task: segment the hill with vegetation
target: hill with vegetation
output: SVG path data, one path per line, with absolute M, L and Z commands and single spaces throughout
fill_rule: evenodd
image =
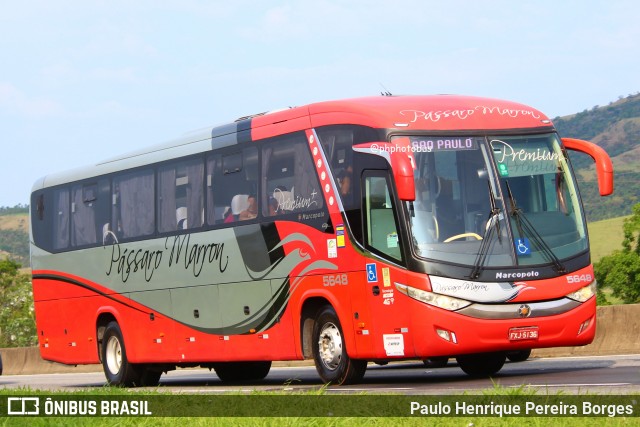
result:
M 24 267 L 28 267 L 29 263 L 29 247 L 28 206 L 19 205 L 14 207 L 0 207 L 0 260 L 7 258 L 12 260 Z
M 571 152 L 570 157 L 578 176 L 578 180 L 588 219 L 593 221 L 630 215 L 634 204 L 640 202 L 640 186 L 636 183 L 640 182 L 640 93 L 620 98 L 606 106 L 595 106 L 591 109 L 569 116 L 555 118 L 553 122 L 561 136 L 588 140 L 604 148 L 612 159 L 614 167 L 614 195 L 602 198 L 599 196 L 596 175 L 592 160 L 587 155 Z

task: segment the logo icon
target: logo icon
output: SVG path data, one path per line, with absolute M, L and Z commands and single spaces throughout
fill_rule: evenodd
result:
M 529 305 L 523 304 L 518 309 L 518 315 L 523 318 L 529 317 L 530 316 L 532 311 Z
M 39 415 L 39 397 L 9 397 L 7 401 L 7 415 Z

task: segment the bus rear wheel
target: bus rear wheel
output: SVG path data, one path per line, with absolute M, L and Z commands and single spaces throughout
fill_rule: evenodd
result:
M 140 379 L 137 385 L 144 387 L 153 387 L 158 386 L 161 375 L 164 372 L 155 368 L 151 365 L 144 365 L 139 367 L 140 371 Z
M 135 365 L 131 364 L 128 360 L 121 330 L 117 322 L 111 321 L 107 326 L 104 332 L 101 349 L 102 353 L 102 361 L 103 367 L 108 384 L 114 386 L 122 386 L 129 387 L 137 385 L 140 381 L 140 372 Z
M 107 326 L 104 332 L 101 349 L 101 358 L 108 385 L 128 387 L 149 386 L 158 386 L 160 378 L 162 374 L 161 370 L 156 369 L 151 365 L 133 364 L 128 361 L 121 328 L 117 322 L 111 321 Z
M 218 377 L 224 382 L 254 381 L 264 379 L 269 373 L 272 363 L 271 361 L 259 361 L 257 362 L 222 362 L 214 364 L 214 369 Z
M 344 338 L 341 326 L 337 316 L 333 308 L 328 306 L 320 310 L 317 316 L 313 331 L 312 342 L 312 348 L 316 369 L 319 375 L 324 382 L 339 385 L 357 383 L 363 378 L 367 367 L 367 361 L 352 359 L 347 354 Z
M 458 356 L 456 359 L 460 367 L 464 372 L 473 377 L 488 377 L 498 372 L 503 366 L 506 360 L 506 353 L 498 352 L 496 353 L 483 353 Z

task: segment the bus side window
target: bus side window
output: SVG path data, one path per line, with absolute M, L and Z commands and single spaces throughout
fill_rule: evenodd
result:
M 204 196 L 203 188 L 204 172 L 204 164 L 200 158 L 190 160 L 174 162 L 160 168 L 158 172 L 158 198 L 157 202 L 158 216 L 158 232 L 164 232 L 198 228 L 202 226 L 203 222 Z
M 239 220 L 241 213 L 247 210 L 249 195 L 257 195 L 259 166 L 258 157 L 258 150 L 254 145 L 228 154 L 212 154 L 207 157 L 205 182 L 206 188 L 207 211 L 206 216 L 208 225 L 231 223 Z M 257 216 L 257 212 L 242 217 L 245 219 L 252 219 Z
M 262 155 L 262 202 L 263 200 L 262 211 L 265 216 L 271 216 L 315 210 L 323 208 L 324 202 L 321 190 L 306 139 L 303 133 L 294 133 L 274 138 L 263 146 Z
M 127 173 L 114 178 L 112 208 L 112 230 L 118 238 L 132 238 L 152 235 L 155 229 L 155 208 L 154 173 L 152 169 Z
M 65 249 L 69 246 L 70 234 L 69 230 L 70 216 L 70 192 L 68 188 L 63 188 L 54 191 L 53 224 L 53 249 Z
M 53 217 L 52 210 L 52 198 L 53 192 L 48 189 L 46 190 L 41 190 L 33 194 L 31 198 L 31 224 L 34 242 L 38 246 L 50 251 L 52 248 L 52 240 L 53 236 L 52 229 L 52 223 Z
M 95 204 L 98 197 L 98 188 L 96 183 L 82 185 L 80 184 L 73 185 L 71 198 L 72 202 L 71 209 L 71 244 L 74 246 L 83 246 L 97 243 L 96 216 L 95 214 L 96 208 Z
M 390 194 L 389 188 L 386 177 L 382 176 L 366 176 L 364 180 L 367 241 L 368 246 L 397 261 L 401 261 L 402 257 L 400 249 L 400 244 L 394 212 L 394 204 Z
M 225 206 L 221 196 L 222 188 L 218 189 L 218 184 L 220 180 L 219 174 L 221 169 L 221 159 L 219 155 L 208 155 L 206 161 L 206 171 L 205 188 L 207 209 L 206 210 L 207 224 L 212 225 L 223 222 L 224 218 L 225 212 L 230 212 L 228 202 Z

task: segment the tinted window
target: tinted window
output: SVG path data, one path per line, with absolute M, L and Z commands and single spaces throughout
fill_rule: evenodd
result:
M 66 249 L 69 245 L 69 233 L 70 211 L 70 191 L 66 188 L 54 190 L 54 208 L 53 212 L 54 217 L 53 222 L 53 249 Z
M 389 186 L 386 177 L 382 176 L 367 176 L 364 180 L 365 206 L 366 218 L 367 244 L 375 250 L 395 260 L 401 260 L 400 242 L 394 212 L 394 204 L 389 190 Z
M 257 207 L 259 166 L 258 157 L 258 149 L 254 146 L 231 153 L 210 155 L 207 159 L 206 187 L 207 197 L 207 221 L 210 225 L 257 218 L 258 212 Z
M 96 216 L 95 212 L 97 196 L 97 184 L 93 184 L 85 186 L 78 184 L 72 186 L 71 195 L 72 202 L 71 241 L 73 246 L 82 246 L 97 243 Z
M 199 158 L 187 161 L 175 162 L 158 168 L 158 231 L 163 232 L 197 228 L 203 225 L 204 194 L 203 190 L 204 176 L 204 164 Z
M 144 170 L 125 174 L 115 177 L 113 183 L 113 203 L 112 216 L 114 229 L 112 231 L 120 238 L 131 238 L 152 235 L 155 230 L 155 208 L 154 174 L 152 170 Z
M 262 200 L 264 201 L 262 211 L 265 216 L 272 216 L 321 209 L 323 205 L 323 199 L 312 158 L 307 145 L 305 135 L 300 133 L 276 138 L 263 146 L 262 155 L 262 173 L 264 181 Z

